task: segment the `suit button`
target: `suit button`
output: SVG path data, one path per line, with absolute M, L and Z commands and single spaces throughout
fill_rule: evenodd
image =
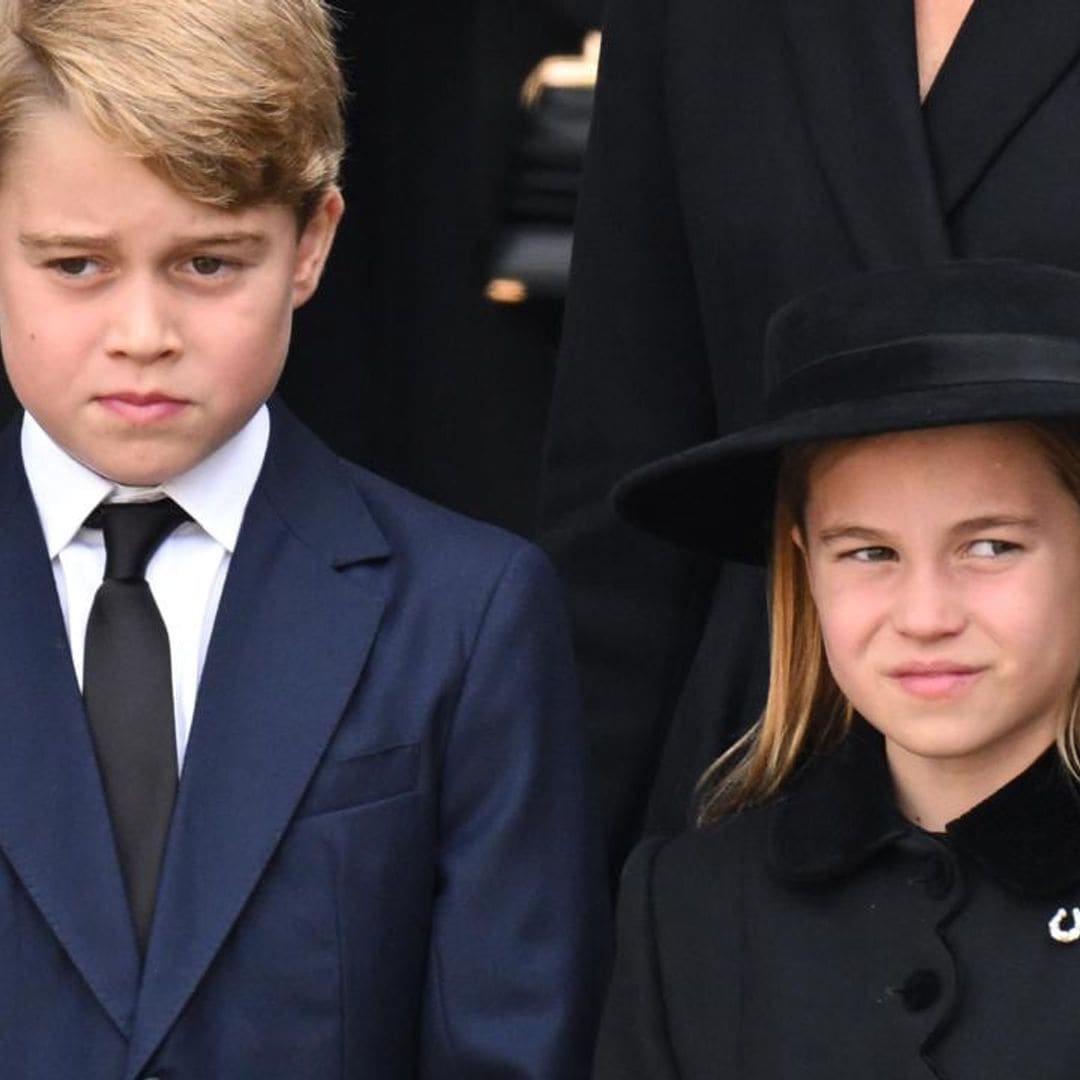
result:
M 924 969 L 913 972 L 898 990 L 905 1008 L 910 1011 L 915 1012 L 925 1010 L 934 1004 L 940 996 L 942 989 L 941 980 L 937 973 L 931 970 Z

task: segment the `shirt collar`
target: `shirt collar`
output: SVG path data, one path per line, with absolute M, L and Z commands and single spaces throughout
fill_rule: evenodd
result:
M 875 853 L 916 829 L 897 811 L 881 736 L 861 720 L 837 748 L 810 761 L 784 796 L 773 805 L 770 838 L 770 863 L 780 876 L 791 881 L 822 881 L 852 872 Z M 1061 763 L 1056 747 L 1051 747 L 1030 767 L 977 806 L 946 826 L 945 840 L 1006 887 L 1023 896 L 1044 897 L 1055 895 L 1080 880 L 1080 788 Z
M 92 510 L 105 499 L 116 498 L 126 501 L 159 493 L 175 500 L 195 522 L 230 554 L 234 551 L 246 506 L 261 470 L 269 439 L 270 419 L 264 404 L 240 431 L 193 468 L 156 489 L 133 489 L 118 485 L 87 468 L 58 446 L 31 415 L 25 412 L 21 432 L 22 457 L 29 485 L 39 514 L 50 558 L 55 558 L 71 542 Z

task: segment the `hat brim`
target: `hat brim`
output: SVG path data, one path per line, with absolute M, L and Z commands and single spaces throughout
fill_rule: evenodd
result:
M 867 400 L 845 402 L 793 414 L 774 422 L 766 422 L 664 458 L 633 471 L 615 486 L 612 496 L 617 510 L 628 522 L 667 541 L 709 551 L 727 559 L 754 564 L 767 563 L 777 475 L 783 449 L 800 444 L 901 431 L 996 421 L 1054 419 L 1080 416 L 1080 385 L 1054 381 L 1018 381 L 960 385 L 904 392 Z

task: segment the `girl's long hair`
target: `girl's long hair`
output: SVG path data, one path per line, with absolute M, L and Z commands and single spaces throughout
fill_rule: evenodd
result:
M 805 535 L 804 520 L 810 470 L 819 453 L 834 442 L 798 445 L 785 451 L 777 480 L 769 582 L 770 672 L 768 696 L 761 716 L 748 732 L 710 766 L 700 781 L 699 825 L 707 825 L 732 812 L 767 801 L 776 794 L 808 755 L 837 744 L 850 730 L 854 712 L 834 680 L 826 659 L 823 639 L 804 558 L 794 538 Z M 1080 421 L 1015 421 L 1032 436 L 1065 487 L 1080 507 Z M 1065 766 L 1080 781 L 1080 677 L 1078 673 L 1065 721 L 1057 735 L 1057 747 Z

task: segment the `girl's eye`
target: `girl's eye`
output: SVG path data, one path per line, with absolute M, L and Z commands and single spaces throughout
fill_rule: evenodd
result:
M 977 558 L 997 558 L 1019 549 L 1019 545 L 1008 541 L 987 539 L 980 539 L 971 543 L 968 548 L 968 554 Z
M 862 562 L 882 562 L 895 560 L 896 554 L 893 549 L 883 546 L 871 546 L 861 548 L 845 553 L 842 557 Z

